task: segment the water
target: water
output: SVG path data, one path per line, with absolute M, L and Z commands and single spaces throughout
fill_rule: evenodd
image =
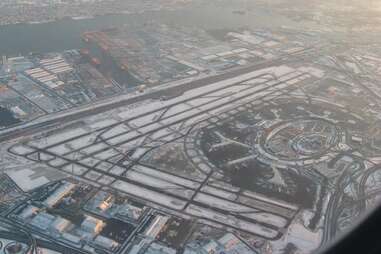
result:
M 81 48 L 81 43 L 80 36 L 82 32 L 119 26 L 125 24 L 144 24 L 147 22 L 154 21 L 170 25 L 172 24 L 188 26 L 195 26 L 203 28 L 207 30 L 216 29 L 235 29 L 245 27 L 256 28 L 274 27 L 278 27 L 283 25 L 298 26 L 299 24 L 281 16 L 271 13 L 266 10 L 255 9 L 244 15 L 233 14 L 233 10 L 239 8 L 239 4 L 232 3 L 226 4 L 220 4 L 213 3 L 201 4 L 195 4 L 187 9 L 172 11 L 155 11 L 136 14 L 123 14 L 117 15 L 99 16 L 92 19 L 82 20 L 76 20 L 66 19 L 44 24 L 24 24 L 6 25 L 0 27 L 0 55 L 11 55 L 26 54 L 32 52 L 37 52 L 42 53 L 60 51 L 68 49 Z
M 12 111 L 11 113 L 8 109 L 1 107 L 0 108 L 0 128 L 2 128 L 10 126 L 21 122 L 21 121 L 13 116 Z

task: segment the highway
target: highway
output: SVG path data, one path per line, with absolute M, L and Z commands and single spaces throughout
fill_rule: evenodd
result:
M 36 254 L 37 252 L 37 246 L 35 238 L 31 235 L 31 233 L 27 231 L 22 227 L 18 225 L 17 225 L 6 219 L 0 217 L 0 223 L 2 223 L 10 226 L 9 230 L 5 231 L 1 230 L 0 233 L 0 238 L 9 239 L 21 242 L 26 244 L 29 245 L 28 251 L 32 254 Z
M 353 181 L 352 176 L 358 170 L 354 170 L 351 172 L 347 168 L 341 175 L 336 183 L 336 190 L 332 194 L 332 196 L 328 204 L 325 217 L 324 226 L 323 239 L 321 245 L 322 247 L 334 239 L 337 232 L 337 224 L 339 217 L 341 209 L 342 204 L 341 204 L 344 193 L 345 188 Z M 364 189 L 365 182 L 368 177 L 375 170 L 372 168 L 367 171 L 361 179 L 361 183 L 359 185 L 359 189 L 362 190 Z
M 378 170 L 380 170 L 380 168 L 378 165 L 371 168 L 364 172 L 360 180 L 359 186 L 358 189 L 359 192 L 358 195 L 359 208 L 361 211 L 365 211 L 367 207 L 366 204 L 367 199 L 374 195 L 373 193 L 377 194 L 378 193 L 377 189 L 374 191 L 367 193 L 366 192 L 366 184 L 369 179 L 370 176 Z

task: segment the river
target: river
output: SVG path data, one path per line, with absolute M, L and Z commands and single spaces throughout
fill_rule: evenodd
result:
M 68 49 L 81 48 L 81 43 L 80 36 L 82 32 L 92 30 L 115 27 L 125 24 L 143 24 L 148 21 L 154 21 L 170 25 L 172 24 L 188 26 L 195 26 L 203 28 L 207 30 L 214 29 L 234 29 L 244 27 L 256 28 L 273 27 L 278 27 L 284 25 L 296 27 L 301 24 L 290 20 L 285 17 L 260 9 L 252 7 L 250 11 L 243 15 L 232 13 L 241 7 L 239 4 L 229 3 L 224 0 L 205 4 L 196 4 L 184 9 L 169 11 L 152 11 L 135 14 L 124 14 L 101 16 L 95 17 L 91 19 L 83 19 L 79 20 L 65 19 L 49 23 L 31 24 L 21 24 L 5 25 L 0 27 L 0 55 L 6 55 L 11 56 L 33 52 L 37 52 L 42 53 L 60 51 Z

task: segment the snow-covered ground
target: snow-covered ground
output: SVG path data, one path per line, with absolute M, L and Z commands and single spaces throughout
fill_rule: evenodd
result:
M 187 206 L 186 212 L 197 217 L 207 219 L 225 224 L 230 226 L 236 228 L 268 238 L 274 238 L 278 235 L 278 231 L 265 227 L 264 227 L 259 224 L 249 223 L 250 222 L 240 220 L 233 217 L 229 216 L 207 209 L 199 207 L 194 205 Z
M 186 204 L 186 202 L 182 201 L 182 200 L 171 197 L 170 196 L 153 191 L 147 189 L 142 187 L 125 182 L 121 181 L 117 181 L 111 185 L 113 187 L 121 191 L 129 194 L 157 204 L 163 205 L 170 208 L 177 210 L 180 210 L 184 208 Z
M 277 66 L 248 73 L 188 91 L 181 95 L 166 101 L 150 101 L 134 107 L 125 107 L 109 111 L 107 119 L 104 114 L 83 119 L 80 125 L 62 130 L 56 129 L 53 135 L 46 135 L 42 138 L 33 140 L 26 145 L 45 149 L 58 157 L 46 156 L 50 166 L 63 166 L 64 172 L 95 182 L 104 184 L 128 194 L 174 210 L 181 210 L 186 206 L 186 202 L 192 198 L 205 208 L 189 205 L 186 210 L 188 214 L 218 223 L 222 222 L 233 227 L 270 238 L 276 237 L 279 232 L 263 225 L 284 227 L 288 221 L 279 214 L 295 212 L 299 207 L 283 202 L 271 199 L 249 192 L 237 193 L 239 189 L 221 181 L 208 182 L 199 190 L 201 183 L 137 164 L 128 170 L 122 166 L 117 166 L 110 163 L 112 158 L 119 160 L 129 151 L 128 162 L 137 161 L 155 146 L 171 141 L 185 133 L 192 127 L 215 116 L 223 118 L 228 116 L 227 111 L 240 106 L 252 101 L 269 100 L 291 85 L 285 82 L 296 80 L 294 84 L 310 76 L 287 66 Z M 196 150 L 191 148 L 186 151 L 204 172 L 208 173 L 211 169 L 201 160 Z M 13 151 L 21 155 L 35 151 L 27 146 L 14 146 Z M 30 180 L 22 185 L 38 186 L 50 180 L 38 177 L 36 184 Z M 205 207 L 217 208 L 227 212 L 229 216 L 211 209 Z M 280 212 L 270 212 L 271 207 L 279 208 Z M 95 166 L 100 172 L 90 169 Z M 240 220 L 233 215 L 240 214 Z M 125 182 L 119 177 L 126 177 Z M 248 201 L 247 206 L 244 201 Z

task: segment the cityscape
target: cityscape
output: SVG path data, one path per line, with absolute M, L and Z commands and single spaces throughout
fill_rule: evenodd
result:
M 379 204 L 381 180 L 381 88 L 378 83 L 381 78 L 381 45 L 365 45 L 359 42 L 344 43 L 340 40 L 349 34 L 315 29 L 307 31 L 284 26 L 213 29 L 151 19 L 146 21 L 84 30 L 78 36 L 80 47 L 46 52 L 1 54 L 0 71 L 0 254 L 53 254 L 57 253 L 102 254 L 293 254 L 319 251 L 346 232 L 368 211 Z M 202 1 L 114 1 L 39 1 L 25 5 L 25 1 L 4 1 L 0 3 L 0 12 L 17 11 L 17 15 L 1 16 L 0 23 L 4 25 L 41 25 L 68 17 L 82 23 L 90 17 L 155 11 L 174 12 L 200 5 Z M 244 18 L 255 11 L 247 6 L 230 10 L 232 17 Z M 272 7 L 287 18 L 297 10 L 275 2 Z M 292 19 L 311 21 L 299 12 Z M 222 0 L 212 4 L 228 5 Z M 258 1 L 258 6 L 265 8 L 263 1 Z M 316 22 L 323 28 L 328 24 Z M 372 21 L 366 21 L 364 30 Z M 348 33 L 361 31 L 354 28 Z M 30 16 L 20 15 L 32 11 Z
M 137 13 L 144 11 L 167 10 L 182 8 L 186 5 L 189 0 L 167 0 L 147 1 L 119 0 L 77 0 L 73 1 L 67 0 L 35 0 L 31 1 L 13 0 L 4 0 L 0 2 L 0 11 L 1 15 L 0 20 L 0 25 L 23 23 L 27 22 L 32 24 L 49 22 L 66 18 L 81 19 L 85 19 L 97 16 L 112 14 Z

